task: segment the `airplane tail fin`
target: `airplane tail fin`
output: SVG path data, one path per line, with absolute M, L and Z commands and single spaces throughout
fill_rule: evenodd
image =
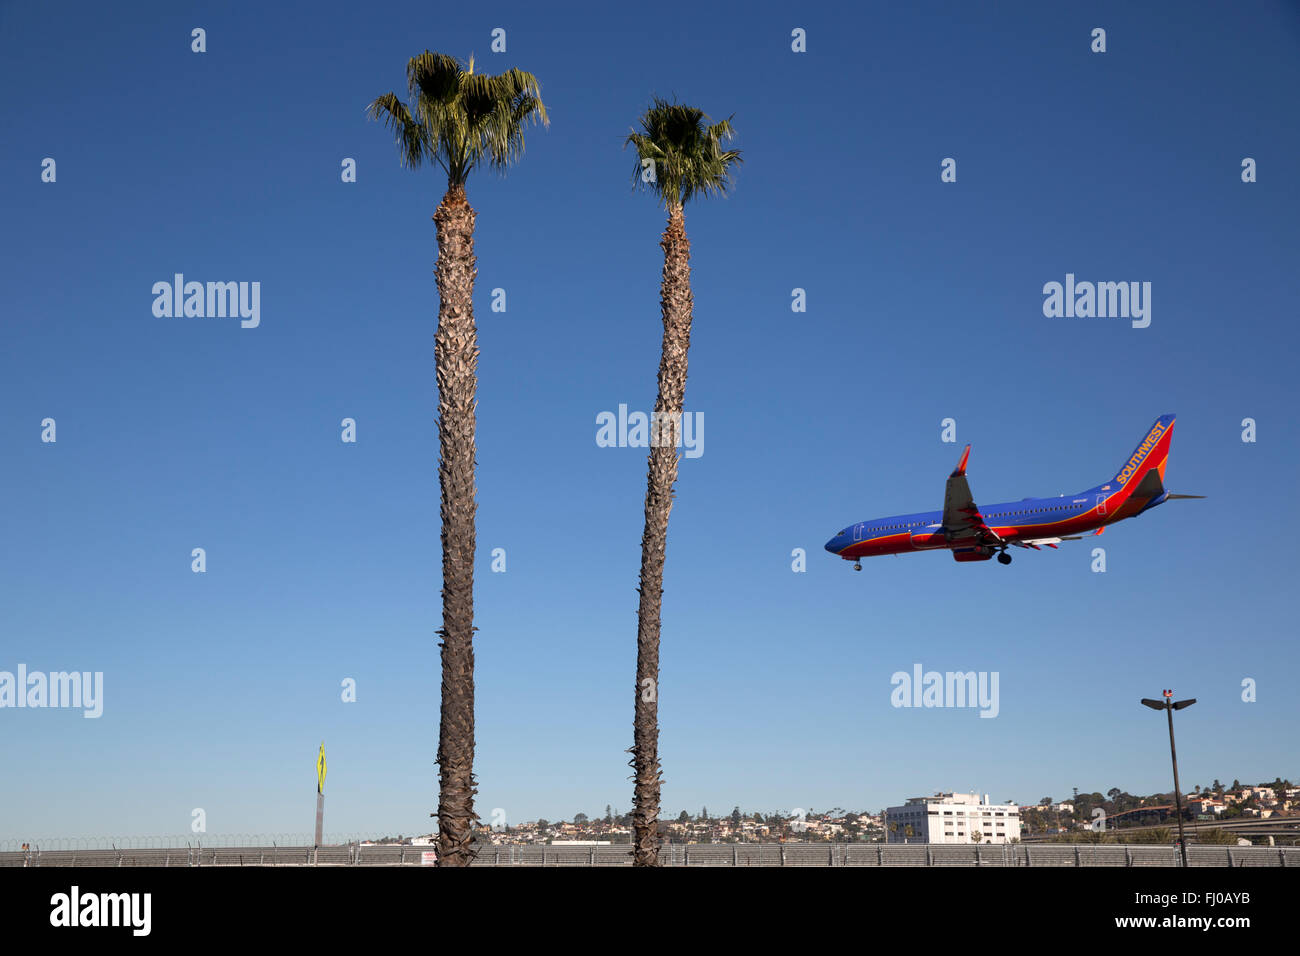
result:
M 1127 491 L 1136 488 L 1142 483 L 1163 485 L 1164 476 L 1170 450 L 1176 416 L 1172 414 L 1159 416 L 1121 468 L 1111 480 L 1109 484 L 1117 484 Z
M 1120 470 L 1106 485 L 1100 486 L 1099 491 L 1108 492 L 1106 506 L 1110 513 L 1125 517 L 1141 513 L 1169 500 L 1205 498 L 1205 496 L 1170 493 L 1165 490 L 1164 481 L 1171 446 L 1175 415 L 1163 415 L 1156 420 Z

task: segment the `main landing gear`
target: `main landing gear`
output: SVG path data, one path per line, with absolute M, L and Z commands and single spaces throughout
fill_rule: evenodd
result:
M 1004 548 L 997 556 L 998 562 L 1004 565 L 1008 565 L 1012 562 L 1012 557 Z

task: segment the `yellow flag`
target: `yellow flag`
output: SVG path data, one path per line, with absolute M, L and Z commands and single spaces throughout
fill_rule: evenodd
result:
M 318 793 L 323 793 L 323 788 L 327 771 L 326 758 L 322 740 L 316 764 L 318 783 Z

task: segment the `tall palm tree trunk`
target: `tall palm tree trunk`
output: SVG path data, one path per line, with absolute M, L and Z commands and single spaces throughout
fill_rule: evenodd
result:
M 467 201 L 463 185 L 450 186 L 434 214 L 439 249 L 436 270 L 440 307 L 434 347 L 439 407 L 443 624 L 439 632 L 441 639 L 442 683 L 438 759 L 440 780 L 438 862 L 439 866 L 467 866 L 472 858 L 473 799 L 476 791 L 473 769 L 475 739 L 474 726 L 473 580 L 476 543 L 475 458 L 477 338 L 471 298 L 477 269 L 472 240 L 476 215 Z
M 635 776 L 633 817 L 635 866 L 658 866 L 659 837 L 657 824 L 660 808 L 660 766 L 658 756 L 658 712 L 659 646 L 666 537 L 678 467 L 677 438 L 681 426 L 693 303 L 690 285 L 689 246 L 681 204 L 672 206 L 660 245 L 665 252 L 661 286 L 661 305 L 664 330 L 648 474 L 639 593 L 637 660 L 633 761 Z

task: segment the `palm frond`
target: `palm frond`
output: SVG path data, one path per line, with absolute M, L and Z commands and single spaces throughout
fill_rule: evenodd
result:
M 740 150 L 724 150 L 721 144 L 734 138 L 735 132 L 730 118 L 708 125 L 708 115 L 696 108 L 654 97 L 652 104 L 640 117 L 641 132 L 633 130 L 624 145 L 636 147 L 637 161 L 633 174 L 633 187 L 650 190 L 665 209 L 684 204 L 695 196 L 726 195 L 732 187 L 733 168 L 743 162 Z M 646 160 L 654 162 L 655 182 L 644 182 L 642 174 Z
M 449 185 L 463 185 L 472 169 L 485 160 L 501 171 L 514 163 L 524 152 L 523 128 L 529 121 L 550 125 L 540 94 L 540 85 L 534 75 L 515 68 L 496 76 L 473 72 L 472 57 L 467 67 L 449 55 L 426 51 L 407 62 L 409 102 L 403 105 L 391 92 L 373 102 L 367 112 L 371 119 L 383 119 L 395 133 L 403 165 L 417 166 L 426 161 L 436 161 L 448 173 Z
M 407 107 L 391 92 L 379 97 L 368 106 L 366 112 L 369 119 L 381 121 L 394 133 L 402 166 L 417 169 L 429 156 L 428 144 L 422 126 L 414 121 Z
M 427 99 L 438 101 L 450 101 L 457 93 L 462 70 L 461 65 L 453 56 L 440 53 L 432 53 L 428 50 L 410 59 L 407 68 L 408 88 L 412 101 L 421 96 Z

